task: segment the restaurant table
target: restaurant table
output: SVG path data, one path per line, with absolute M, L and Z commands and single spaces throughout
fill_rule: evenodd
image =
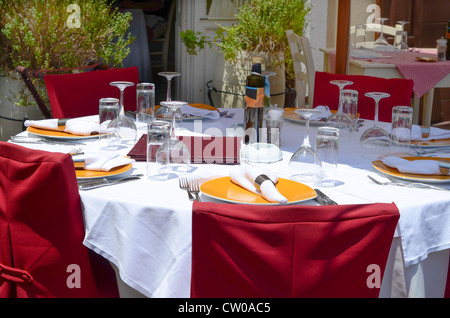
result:
M 348 74 L 355 75 L 363 75 L 387 78 L 406 78 L 414 81 L 414 123 L 418 123 L 419 115 L 419 106 L 420 98 L 424 97 L 422 124 L 430 127 L 435 88 L 446 88 L 450 87 L 450 61 L 444 61 L 426 62 L 416 59 L 421 57 L 431 58 L 437 56 L 436 49 L 416 49 L 416 52 L 373 52 L 384 56 L 383 57 L 371 58 L 362 58 L 360 53 L 359 58 L 352 57 L 352 51 L 350 51 Z M 324 54 L 324 71 L 334 73 L 335 49 L 320 49 Z M 369 50 L 365 50 L 370 54 Z
M 139 180 L 86 191 L 80 191 L 86 232 L 84 244 L 111 262 L 117 271 L 121 297 L 190 297 L 191 239 L 191 223 L 192 203 L 188 198 L 186 191 L 180 189 L 176 178 L 164 181 L 151 181 L 144 177 Z M 359 204 L 379 202 L 389 203 L 395 202 L 401 213 L 389 256 L 379 297 L 443 297 L 447 276 L 450 242 L 450 191 L 415 189 L 406 187 L 377 185 L 368 179 L 367 174 L 381 179 L 382 175 L 372 166 L 372 160 L 362 157 L 359 142 L 360 134 L 374 123 L 367 119 L 357 132 L 345 132 L 340 136 L 337 186 L 329 188 L 316 187 L 312 184 L 306 184 L 320 189 L 339 204 Z M 289 158 L 301 145 L 305 131 L 304 123 L 285 119 L 282 127 L 281 144 L 283 160 L 262 166 L 288 179 L 291 173 L 288 167 Z M 215 135 L 235 135 L 243 118 L 243 109 L 232 109 L 237 114 L 232 118 L 222 117 L 218 120 L 184 121 L 177 131 L 178 135 L 202 134 Z M 227 176 L 231 166 L 216 164 L 195 164 L 191 173 L 202 181 L 220 176 Z M 83 140 L 83 145 L 22 144 L 31 148 L 53 151 L 70 152 L 77 148 L 87 151 L 96 150 L 99 143 L 95 140 Z M 135 162 L 131 173 L 146 173 L 146 162 Z M 311 125 L 311 140 L 314 145 L 317 124 Z M 316 201 L 309 200 L 298 204 L 317 205 Z M 131 148 L 124 148 L 118 151 L 125 156 Z M 450 183 L 438 185 L 450 190 Z M 145 133 L 145 127 L 140 127 L 139 134 Z M 213 200 L 202 194 L 202 200 Z M 386 127 L 390 124 L 380 123 Z

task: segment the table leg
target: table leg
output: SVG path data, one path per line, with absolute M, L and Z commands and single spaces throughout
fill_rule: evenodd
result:
M 431 123 L 432 109 L 433 105 L 434 93 L 434 88 L 431 88 L 424 96 L 424 101 L 423 118 L 423 122 L 422 124 L 427 127 L 430 127 Z
M 413 104 L 413 124 L 418 124 L 420 108 L 420 98 L 418 98 L 414 93 Z

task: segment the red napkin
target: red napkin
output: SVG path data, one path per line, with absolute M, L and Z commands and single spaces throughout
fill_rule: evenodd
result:
M 239 164 L 239 154 L 241 139 L 240 137 L 229 137 L 207 136 L 181 136 L 177 138 L 185 143 L 191 154 L 191 163 L 196 164 L 206 163 L 219 164 Z M 145 133 L 138 141 L 128 154 L 129 157 L 138 161 L 146 161 L 147 155 L 146 151 L 147 147 L 147 136 Z M 156 154 L 152 154 L 153 159 Z

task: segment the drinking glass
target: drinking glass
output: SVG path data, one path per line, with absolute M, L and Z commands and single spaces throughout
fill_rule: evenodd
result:
M 330 126 L 335 127 L 341 129 L 348 129 L 350 132 L 353 125 L 353 121 L 347 114 L 343 112 L 343 108 L 342 97 L 343 89 L 345 86 L 353 84 L 353 82 L 345 80 L 334 80 L 329 83 L 339 86 L 339 102 L 338 111 L 330 116 L 326 122 L 326 126 Z
M 374 125 L 363 133 L 360 139 L 360 141 L 363 147 L 363 156 L 367 157 L 377 157 L 384 154 L 389 150 L 390 142 L 390 137 L 388 133 L 378 125 L 378 121 L 379 101 L 384 98 L 390 97 L 390 94 L 386 93 L 378 92 L 369 92 L 364 95 L 374 99 L 375 105 L 375 112 Z
M 141 129 L 145 129 L 149 123 L 154 120 L 155 106 L 155 85 L 152 83 L 138 83 L 137 86 L 137 111 L 136 122 L 141 124 L 145 124 L 140 127 Z
M 395 41 L 395 45 L 394 46 L 397 52 L 407 52 L 408 50 L 407 40 L 408 38 L 407 31 L 396 31 Z
M 118 128 L 117 124 L 119 115 L 119 99 L 113 98 L 103 98 L 99 100 L 99 121 L 100 125 L 99 132 L 99 148 L 103 150 L 117 150 L 119 143 Z
M 385 47 L 389 46 L 389 44 L 384 36 L 383 27 L 384 29 L 384 22 L 390 19 L 386 18 L 378 18 L 378 19 L 380 22 L 381 26 L 380 35 L 375 42 L 375 47 Z
M 125 116 L 124 109 L 124 91 L 127 87 L 135 85 L 134 83 L 130 82 L 119 81 L 109 83 L 112 86 L 118 87 L 120 91 L 120 106 L 118 122 L 118 127 L 119 135 L 121 144 L 123 144 L 127 146 L 131 146 L 135 144 L 137 135 L 137 126 L 132 120 Z
M 166 102 L 161 102 L 161 106 L 168 107 L 171 111 L 172 117 L 170 127 L 170 136 L 169 140 L 160 146 L 156 154 L 157 159 L 159 159 L 163 161 L 167 161 L 167 166 L 160 172 L 171 173 L 177 173 L 184 174 L 189 170 L 190 166 L 190 161 L 191 157 L 190 152 L 187 146 L 182 142 L 176 138 L 175 131 L 176 116 L 175 116 L 177 109 L 186 104 L 185 102 L 177 101 L 164 101 Z
M 309 126 L 310 118 L 313 114 L 320 113 L 320 110 L 312 109 L 299 109 L 294 112 L 301 115 L 305 119 L 306 131 L 303 142 L 301 146 L 292 156 L 289 163 L 289 168 L 292 169 L 293 173 L 290 178 L 296 181 L 305 182 L 315 182 L 320 178 L 321 162 L 318 156 L 315 151 L 311 146 L 309 135 Z
M 343 108 L 343 112 L 349 115 L 352 120 L 352 126 L 351 131 L 356 131 L 358 123 L 358 117 L 359 117 L 357 112 L 358 106 L 358 91 L 354 90 L 343 90 L 342 95 Z
M 160 172 L 169 162 L 164 155 L 164 153 L 160 153 L 160 157 L 157 157 L 157 152 L 161 145 L 168 141 L 170 137 L 170 125 L 167 121 L 155 120 L 148 124 L 147 129 L 147 178 L 150 180 L 163 180 L 167 179 L 167 174 Z
M 360 24 L 362 25 L 355 25 L 354 41 L 353 46 L 355 48 L 365 48 L 366 44 L 366 25 L 364 24 Z M 359 37 L 362 37 L 363 41 L 362 42 L 363 44 L 361 45 L 356 44 L 358 43 L 357 41 Z
M 316 138 L 316 152 L 320 159 L 322 164 L 321 179 L 317 184 L 318 186 L 325 187 L 333 187 L 336 185 L 337 169 L 338 159 L 339 137 L 340 132 L 338 128 L 325 126 L 318 128 Z
M 391 152 L 394 153 L 398 152 L 401 153 L 409 153 L 411 141 L 411 136 L 413 117 L 413 108 L 409 106 L 394 106 L 392 110 L 391 135 L 390 133 L 391 143 Z

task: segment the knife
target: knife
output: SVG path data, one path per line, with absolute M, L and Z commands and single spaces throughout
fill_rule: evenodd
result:
M 142 175 L 134 175 L 132 176 L 126 177 L 119 179 L 112 179 L 112 180 L 104 178 L 87 181 L 80 181 L 79 184 L 79 190 L 89 190 L 105 186 L 113 185 L 140 179 Z
M 61 141 L 63 140 L 57 140 L 59 141 L 43 138 L 37 137 L 17 136 L 12 136 L 11 135 L 10 140 L 15 143 L 32 143 L 43 144 L 64 145 L 75 145 L 73 144 L 80 145 L 85 145 L 85 143 L 73 140 L 67 140 Z
M 313 189 L 315 190 L 317 194 L 317 198 L 316 198 L 319 203 L 319 204 L 326 205 L 337 205 L 337 203 L 331 199 L 326 195 L 324 193 L 317 189 Z

